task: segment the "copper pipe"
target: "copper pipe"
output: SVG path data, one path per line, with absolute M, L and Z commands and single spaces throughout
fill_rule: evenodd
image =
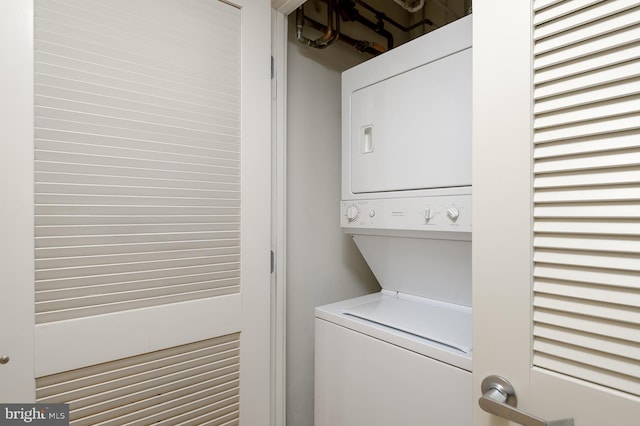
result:
M 333 23 L 334 17 L 333 2 L 329 1 L 327 4 L 327 25 L 324 34 L 319 38 L 314 40 L 304 37 L 303 32 L 304 22 L 305 18 L 304 14 L 303 5 L 296 10 L 296 34 L 298 41 L 314 48 L 323 49 L 327 47 L 337 40 L 339 35 L 339 26 L 340 20 L 338 16 L 336 19 L 336 28 L 334 31 Z
M 339 33 L 338 40 L 355 48 L 359 51 L 375 56 L 385 52 L 385 48 L 377 43 L 355 39 L 343 33 Z M 304 24 L 307 25 L 316 30 L 324 32 L 326 31 L 326 26 L 308 17 L 304 16 Z

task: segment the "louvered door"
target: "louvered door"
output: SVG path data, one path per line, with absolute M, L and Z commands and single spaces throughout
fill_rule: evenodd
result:
M 476 80 L 474 149 L 476 153 L 474 183 L 474 281 L 474 390 L 479 398 L 481 379 L 497 373 L 511 381 L 520 397 L 518 407 L 546 420 L 574 417 L 577 425 L 629 425 L 637 423 L 640 404 L 640 1 L 592 1 L 537 0 L 498 8 L 481 4 L 474 6 L 476 33 L 474 40 Z M 493 416 L 476 409 L 475 420 L 478 425 L 489 424 Z M 501 23 L 495 31 L 486 26 L 489 20 Z M 507 40 L 499 38 L 498 30 L 510 35 Z
M 32 103 L 34 140 L 21 141 L 31 148 L 30 163 L 14 166 L 33 172 L 30 208 L 22 202 L 14 213 L 34 222 L 31 240 L 35 278 L 35 372 L 37 401 L 70 403 L 72 424 L 121 424 L 180 423 L 236 424 L 241 416 L 250 425 L 269 419 L 270 208 L 269 1 L 163 0 L 36 0 L 33 7 L 25 6 L 23 25 L 33 25 L 33 87 L 33 95 L 24 88 L 15 95 Z M 4 156 L 3 165 L 26 159 Z M 4 185 L 6 201 L 18 198 Z M 32 283 L 23 282 L 21 288 L 33 291 Z M 26 250 L 16 260 L 27 260 Z M 3 240 L 9 253 L 11 241 Z
M 535 5 L 534 22 L 533 192 L 534 328 L 534 366 L 640 397 L 640 122 L 640 1 L 606 1 L 590 5 Z

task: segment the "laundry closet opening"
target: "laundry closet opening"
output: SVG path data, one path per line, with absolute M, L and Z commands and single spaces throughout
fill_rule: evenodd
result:
M 341 220 L 347 220 L 348 205 L 341 206 L 342 192 L 342 72 L 371 59 L 383 57 L 393 39 L 392 53 L 414 39 L 462 19 L 470 13 L 470 1 L 340 1 L 332 3 L 332 8 L 324 1 L 309 1 L 305 2 L 303 11 L 290 13 L 288 19 L 287 68 L 287 120 L 286 243 L 287 247 L 286 270 L 287 291 L 286 326 L 287 351 L 286 390 L 287 424 L 314 425 L 315 350 L 317 330 L 314 324 L 316 307 L 369 294 L 377 294 L 381 289 L 380 271 L 372 271 L 352 237 L 341 228 Z M 388 259 L 383 251 L 396 249 L 382 246 L 409 240 L 400 236 L 381 244 L 377 236 L 359 235 L 356 240 L 372 241 L 371 255 Z M 382 172 L 378 182 L 365 181 L 358 191 L 365 197 L 373 190 L 394 191 L 392 179 Z M 417 94 L 410 101 L 447 102 L 441 94 Z M 369 156 L 378 156 L 377 129 L 374 125 L 366 151 L 373 149 Z M 467 252 L 464 239 L 445 240 L 449 250 Z M 418 209 L 429 210 L 447 220 L 447 206 L 435 204 Z M 464 291 L 458 289 L 453 301 L 461 306 L 460 317 L 465 318 Z M 406 269 L 407 258 L 399 258 L 393 268 Z M 416 7 L 423 3 L 423 7 L 411 13 L 399 2 Z M 370 211 L 360 208 L 359 217 L 369 217 Z M 413 238 L 413 242 L 423 246 L 427 240 Z M 413 254 L 419 259 L 422 248 L 416 248 Z M 382 26 L 377 31 L 364 21 Z M 467 187 L 468 182 L 456 182 L 454 186 Z M 362 123 L 364 137 L 369 123 Z M 387 104 L 393 109 L 395 100 Z M 459 367 L 450 367 L 457 371 L 464 371 Z M 410 160 L 411 153 L 403 151 Z M 353 8 L 360 16 L 355 18 Z M 462 268 L 460 282 L 465 273 Z M 414 120 L 419 126 L 420 118 Z M 460 193 L 466 190 L 454 189 Z

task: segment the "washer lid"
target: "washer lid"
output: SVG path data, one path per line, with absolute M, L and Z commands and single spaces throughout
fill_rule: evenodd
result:
M 471 306 L 471 271 L 472 247 L 470 241 L 395 237 L 380 235 L 354 235 L 353 239 L 383 289 L 401 294 L 417 296 L 427 300 L 437 300 L 464 306 Z
M 454 348 L 465 353 L 470 353 L 472 349 L 472 316 L 470 308 L 434 301 L 418 302 L 395 297 L 383 297 L 381 299 L 345 308 L 343 313 L 405 332 Z

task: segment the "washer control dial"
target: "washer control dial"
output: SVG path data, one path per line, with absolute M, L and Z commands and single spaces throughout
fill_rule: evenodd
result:
M 435 213 L 434 214 L 434 210 L 431 208 L 426 208 L 423 213 L 425 221 L 427 221 L 427 222 L 433 218 Z
M 349 222 L 353 222 L 357 219 L 359 215 L 359 211 L 355 205 L 352 205 L 347 208 L 346 212 L 346 216 Z
M 458 219 L 459 215 L 459 210 L 455 207 L 451 207 L 447 209 L 447 216 L 451 221 L 455 221 Z

